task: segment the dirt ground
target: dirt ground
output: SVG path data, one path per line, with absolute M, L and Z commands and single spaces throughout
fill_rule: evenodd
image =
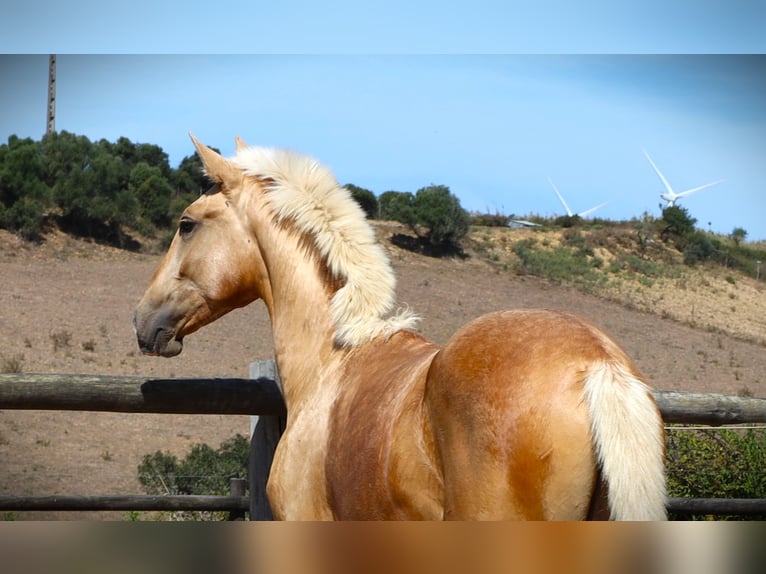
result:
M 273 350 L 267 315 L 261 303 L 234 312 L 186 339 L 182 356 L 171 359 L 144 357 L 138 352 L 130 321 L 133 307 L 140 298 L 161 256 L 129 253 L 54 234 L 43 246 L 31 246 L 0 230 L 0 370 L 172 377 L 246 377 L 250 361 L 271 358 Z M 653 387 L 663 390 L 689 390 L 766 397 L 766 350 L 762 341 L 742 340 L 736 332 L 694 328 L 661 315 L 630 308 L 534 278 L 511 275 L 473 257 L 464 260 L 426 258 L 398 249 L 386 241 L 398 279 L 398 301 L 413 308 L 422 318 L 421 331 L 441 344 L 463 323 L 488 311 L 516 307 L 544 307 L 568 310 L 588 317 L 609 332 L 633 357 Z M 248 434 L 250 420 L 245 416 L 138 415 L 134 414 L 0 410 L 0 494 L 141 494 L 135 471 L 143 456 L 161 449 L 183 457 L 194 443 L 207 443 L 214 447 L 237 433 Z M 13 519 L 121 519 L 121 513 L 37 513 L 13 513 Z M 752 313 L 763 313 L 763 297 Z

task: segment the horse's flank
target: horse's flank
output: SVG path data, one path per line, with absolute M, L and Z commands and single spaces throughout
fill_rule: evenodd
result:
M 530 310 L 493 313 L 470 322 L 441 349 L 413 331 L 416 319 L 407 313 L 386 319 L 394 304 L 394 278 L 388 258 L 360 208 L 327 170 L 312 159 L 290 153 L 238 145 L 235 157 L 228 161 L 195 140 L 198 152 L 218 189 L 187 208 L 181 227 L 136 312 L 136 330 L 142 351 L 169 356 L 180 352 L 183 336 L 238 306 L 262 298 L 271 315 L 275 352 L 288 410 L 288 422 L 275 457 L 267 492 L 276 517 L 288 519 L 583 519 L 598 506 L 603 492 L 608 492 L 609 514 L 618 519 L 659 519 L 664 517 L 664 435 L 658 410 L 635 366 L 621 349 L 599 329 L 579 317 L 555 311 Z

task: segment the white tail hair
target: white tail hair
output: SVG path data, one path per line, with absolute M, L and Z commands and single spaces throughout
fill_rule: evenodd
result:
M 585 394 L 591 422 L 591 429 L 603 478 L 608 487 L 608 499 L 611 520 L 666 520 L 666 487 L 664 431 L 661 416 L 648 386 L 618 363 L 601 361 L 589 368 L 585 377 Z

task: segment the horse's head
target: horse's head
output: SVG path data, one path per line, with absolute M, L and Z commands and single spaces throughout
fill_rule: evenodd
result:
M 181 352 L 183 337 L 220 317 L 231 310 L 248 304 L 261 296 L 258 285 L 264 268 L 257 249 L 255 239 L 243 221 L 241 206 L 243 188 L 248 182 L 241 171 L 211 149 L 191 137 L 211 180 L 215 182 L 215 186 L 189 206 L 180 217 L 177 231 L 166 254 L 135 311 L 133 322 L 141 352 L 149 355 L 174 356 Z

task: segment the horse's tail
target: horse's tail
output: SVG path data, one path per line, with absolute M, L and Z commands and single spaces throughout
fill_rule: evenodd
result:
M 663 422 L 658 408 L 649 388 L 642 381 L 617 362 L 601 362 L 589 368 L 585 377 L 585 391 L 591 423 L 591 428 L 602 477 L 607 486 L 610 518 L 616 520 L 666 520 L 665 446 Z

